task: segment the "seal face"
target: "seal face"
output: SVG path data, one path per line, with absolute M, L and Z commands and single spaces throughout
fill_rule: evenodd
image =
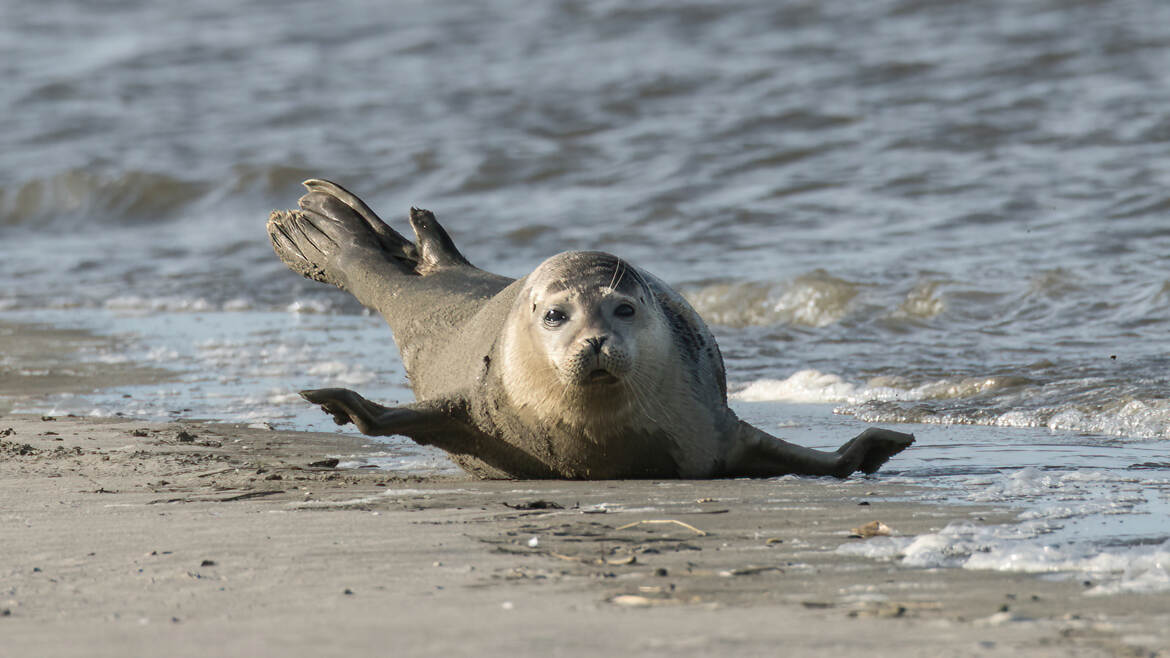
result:
M 528 278 L 527 284 L 518 296 L 503 333 L 502 383 L 510 401 L 542 423 L 564 422 L 585 427 L 611 422 L 642 409 L 640 391 L 657 389 L 662 376 L 670 370 L 672 335 L 649 287 L 636 270 L 617 257 L 599 252 L 568 252 L 547 259 Z
M 609 253 L 569 251 L 549 258 L 518 281 L 479 270 L 466 260 L 430 211 L 411 209 L 412 243 L 383 222 L 363 201 L 335 183 L 311 179 L 296 211 L 273 211 L 267 226 L 277 256 L 301 275 L 340 287 L 383 316 L 391 326 L 418 402 L 398 407 L 382 407 L 345 388 L 301 392 L 342 424 L 353 422 L 365 435 L 405 435 L 420 443 L 439 446 L 467 471 L 483 477 L 553 477 L 576 478 L 765 476 L 793 473 L 844 477 L 857 470 L 871 473 L 914 441 L 911 435 L 871 427 L 832 453 L 786 443 L 738 419 L 728 406 L 722 357 L 708 327 L 680 295 L 652 275 Z

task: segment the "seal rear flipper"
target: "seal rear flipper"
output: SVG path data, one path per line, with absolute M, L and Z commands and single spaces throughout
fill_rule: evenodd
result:
M 300 209 L 272 211 L 267 224 L 267 230 L 275 252 L 289 268 L 307 278 L 349 289 L 348 282 L 373 276 L 377 277 L 414 275 L 418 257 L 414 245 L 398 234 L 371 213 L 363 213 L 327 191 L 329 184 L 323 181 L 308 181 L 310 192 L 299 200 Z M 362 295 L 358 290 L 349 290 L 361 299 Z M 334 187 L 338 193 L 348 194 L 339 187 Z
M 401 275 L 425 277 L 442 270 L 460 269 L 463 275 L 489 287 L 502 288 L 512 281 L 475 268 L 459 251 L 431 211 L 411 207 L 410 220 L 417 241 L 416 245 L 389 226 L 358 197 L 336 183 L 322 179 L 309 179 L 303 183 L 309 191 L 298 200 L 299 209 L 272 211 L 268 224 L 268 232 L 275 251 L 288 267 L 308 278 L 342 287 L 355 294 L 364 305 L 377 308 L 382 297 L 376 281 L 396 278 Z M 373 284 L 369 290 L 363 289 L 362 281 Z
M 298 204 L 303 210 L 311 211 L 335 220 L 352 222 L 353 217 L 360 218 L 382 249 L 390 256 L 405 262 L 413 269 L 418 260 L 418 251 L 412 243 L 388 225 L 359 198 L 337 183 L 322 179 L 308 179 L 302 183 L 310 191 L 299 199 Z M 361 233 L 360 223 L 352 226 L 355 233 Z
M 858 470 L 868 474 L 875 472 L 890 458 L 915 442 L 913 435 L 877 428 L 869 428 L 833 452 L 821 451 L 786 442 L 740 420 L 732 435 L 733 443 L 724 466 L 723 476 L 769 477 L 788 474 L 845 477 Z
M 416 237 L 419 253 L 417 270 L 422 276 L 441 268 L 457 266 L 471 266 L 470 262 L 460 253 L 445 230 L 431 211 L 412 207 L 410 211 L 410 222 Z
M 307 278 L 321 282 L 341 286 L 341 280 L 325 268 L 330 256 L 336 251 L 337 245 L 330 240 L 303 211 L 272 211 L 267 226 L 269 237 L 276 253 L 289 268 Z
M 849 463 L 856 463 L 855 469 L 867 474 L 875 473 L 889 459 L 907 448 L 915 442 L 915 437 L 911 434 L 880 428 L 871 427 L 844 444 L 836 451 Z

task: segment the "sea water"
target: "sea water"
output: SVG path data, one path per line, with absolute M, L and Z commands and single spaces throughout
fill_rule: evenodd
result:
M 0 6 L 0 109 L 0 312 L 3 320 L 79 328 L 117 339 L 89 344 L 70 360 L 155 366 L 174 373 L 167 382 L 6 400 L 15 411 L 234 421 L 333 432 L 331 420 L 295 395 L 302 388 L 346 385 L 387 404 L 413 399 L 388 329 L 343 293 L 294 276 L 272 254 L 263 227 L 268 210 L 294 205 L 302 178 L 322 175 L 350 187 L 399 229 L 411 204 L 433 209 L 474 264 L 515 277 L 562 249 L 601 249 L 621 254 L 679 288 L 711 325 L 722 347 L 736 412 L 775 434 L 831 448 L 871 424 L 914 432 L 919 443 L 889 463 L 877 477 L 931 486 L 931 499 L 1007 506 L 1019 522 L 994 527 L 950 526 L 928 535 L 873 540 L 848 550 L 909 565 L 1028 571 L 1084 579 L 1087 593 L 1166 590 L 1170 487 L 1170 267 L 1170 5 L 1160 2 L 755 2 L 362 3 L 358 2 L 45 3 L 12 0 Z M 421 473 L 452 468 L 439 455 L 392 437 L 380 465 Z M 35 366 L 0 354 L 5 379 L 37 374 Z

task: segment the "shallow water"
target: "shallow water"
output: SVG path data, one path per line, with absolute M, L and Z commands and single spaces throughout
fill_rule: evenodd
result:
M 777 3 L 395 3 L 392 11 L 366 3 L 208 2 L 179 7 L 137 2 L 38 4 L 17 0 L 0 7 L 0 104 L 7 122 L 0 143 L 0 307 L 6 320 L 47 322 L 121 336 L 117 349 L 81 354 L 82 359 L 139 362 L 179 371 L 175 383 L 14 402 L 18 410 L 239 420 L 312 430 L 330 426 L 293 394 L 302 387 L 345 384 L 384 401 L 411 399 L 385 325 L 339 292 L 295 277 L 272 254 L 262 227 L 268 210 L 293 204 L 303 177 L 324 176 L 343 182 L 398 226 L 411 203 L 435 210 L 473 263 L 515 276 L 559 250 L 597 248 L 621 254 L 679 287 L 712 325 L 724 351 L 738 411 L 783 435 L 828 447 L 872 423 L 914 431 L 920 444 L 891 463 L 887 476 L 944 484 L 951 499 L 992 498 L 1044 517 L 1054 526 L 1014 540 L 1034 549 L 1073 537 L 1086 554 L 1061 565 L 1165 540 L 1169 436 L 1170 222 L 1170 5 L 1155 1 L 945 3 L 885 0 L 861 4 Z M 387 465 L 425 470 L 444 466 L 396 442 Z M 1170 585 L 1163 565 L 1141 573 L 1141 582 Z M 21 365 L 0 358 L 5 377 L 20 377 Z M 1026 568 L 1005 556 L 995 568 Z

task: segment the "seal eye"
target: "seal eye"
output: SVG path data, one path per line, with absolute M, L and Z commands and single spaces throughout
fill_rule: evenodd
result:
M 634 316 L 635 312 L 634 307 L 626 303 L 618 305 L 614 310 L 613 313 L 616 317 L 627 318 Z
M 568 317 L 563 311 L 552 309 L 546 312 L 543 317 L 543 322 L 546 327 L 553 328 L 558 327 L 566 321 Z

